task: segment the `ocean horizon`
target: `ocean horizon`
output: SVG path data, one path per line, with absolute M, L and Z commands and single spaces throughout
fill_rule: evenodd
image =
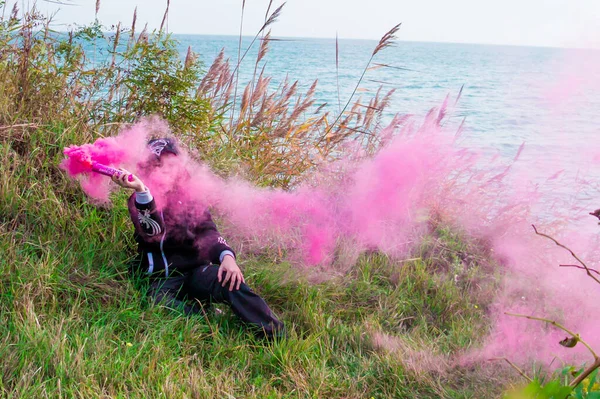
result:
M 377 54 L 352 101 L 360 100 L 365 104 L 381 89 L 383 93 L 394 90 L 391 101 L 380 122 L 380 127 L 386 126 L 396 114 L 411 115 L 418 124 L 432 108 L 440 106 L 448 98 L 449 111 L 443 127 L 452 135 L 463 124 L 459 145 L 490 155 L 496 155 L 509 164 L 524 146 L 517 165 L 548 199 L 547 204 L 555 200 L 594 203 L 593 188 L 574 190 L 564 182 L 575 181 L 583 176 L 600 177 L 592 163 L 580 161 L 597 157 L 589 145 L 600 133 L 596 115 L 600 105 L 600 69 L 594 67 L 600 55 L 596 50 L 522 46 L 398 41 L 395 45 Z M 339 71 L 336 72 L 336 53 L 335 38 L 270 41 L 268 54 L 259 65 L 266 75 L 272 77 L 271 88 L 275 87 L 285 80 L 298 81 L 300 92 L 305 91 L 318 79 L 314 109 L 325 104 L 324 109 L 335 115 L 349 99 L 378 41 L 349 39 L 339 39 Z M 234 65 L 237 59 L 239 36 L 173 35 L 179 43 L 179 52 L 184 58 L 189 46 L 208 67 L 222 49 Z M 258 47 L 256 42 L 240 66 L 239 86 L 243 87 L 252 79 Z M 242 54 L 253 38 L 242 37 Z M 564 179 L 553 180 L 548 177 L 560 171 Z

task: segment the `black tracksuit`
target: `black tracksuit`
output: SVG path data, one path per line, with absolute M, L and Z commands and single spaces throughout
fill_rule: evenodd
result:
M 258 332 L 271 336 L 276 335 L 283 330 L 283 323 L 276 318 L 263 299 L 253 292 L 246 284 L 242 283 L 238 290 L 229 291 L 229 283 L 223 288 L 217 279 L 217 271 L 225 253 L 235 257 L 234 252 L 220 235 L 208 211 L 195 212 L 193 208 L 181 202 L 176 195 L 171 195 L 169 202 L 162 212 L 158 210 L 154 199 L 147 192 L 144 197 L 149 203 L 139 203 L 135 193 L 129 198 L 128 205 L 131 218 L 136 230 L 134 234 L 141 260 L 139 264 L 140 271 L 149 275 L 151 279 L 151 294 L 155 301 L 159 301 L 173 307 L 180 307 L 188 314 L 200 312 L 201 306 L 198 301 L 207 304 L 214 302 L 223 302 L 229 304 L 234 313 L 246 323 L 256 328 Z

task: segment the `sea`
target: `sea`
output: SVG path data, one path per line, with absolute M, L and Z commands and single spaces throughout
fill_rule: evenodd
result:
M 385 49 L 376 54 L 352 100 L 367 102 L 380 88 L 383 93 L 394 90 L 391 103 L 383 115 L 382 126 L 390 122 L 395 114 L 410 115 L 417 121 L 422 120 L 430 109 L 441 106 L 448 97 L 449 112 L 443 126 L 452 135 L 464 121 L 459 144 L 491 156 L 497 156 L 509 163 L 519 154 L 515 167 L 526 171 L 531 183 L 549 205 L 555 199 L 565 202 L 584 204 L 583 209 L 600 207 L 598 162 L 600 158 L 600 148 L 595 143 L 600 137 L 600 50 L 396 41 L 394 46 Z M 348 102 L 378 42 L 373 40 L 339 40 L 336 47 L 336 39 L 278 38 L 269 42 L 269 51 L 259 66 L 272 78 L 273 89 L 285 79 L 298 81 L 301 91 L 306 90 L 318 79 L 314 108 L 321 105 L 334 114 Z M 251 37 L 243 37 L 241 47 L 237 36 L 175 35 L 182 58 L 191 47 L 207 68 L 223 48 L 233 65 L 248 50 L 240 66 L 239 85 L 243 86 L 252 78 L 258 47 Z
M 372 62 L 353 100 L 360 98 L 365 101 L 373 97 L 380 87 L 384 93 L 394 88 L 394 95 L 385 116 L 389 122 L 396 113 L 422 117 L 433 107 L 440 106 L 447 95 L 452 105 L 460 92 L 460 98 L 448 119 L 461 122 L 465 118 L 465 136 L 472 142 L 496 148 L 506 154 L 516 151 L 524 141 L 532 146 L 561 145 L 564 138 L 586 141 L 593 139 L 600 131 L 596 116 L 600 108 L 600 51 L 590 50 L 468 44 L 412 42 L 397 41 L 395 45 L 378 53 Z M 265 74 L 273 78 L 272 86 L 276 87 L 283 79 L 297 80 L 301 88 L 308 89 L 314 80 L 318 80 L 315 107 L 325 103 L 333 113 L 348 101 L 378 42 L 373 40 L 338 40 L 338 66 L 336 70 L 336 39 L 280 38 L 269 43 L 269 51 L 264 60 Z M 233 64 L 237 63 L 239 38 L 233 36 L 175 35 L 183 58 L 189 46 L 208 67 L 223 48 Z M 240 86 L 252 78 L 258 46 L 256 42 L 240 66 Z M 251 43 L 250 36 L 242 39 L 241 52 L 245 52 Z

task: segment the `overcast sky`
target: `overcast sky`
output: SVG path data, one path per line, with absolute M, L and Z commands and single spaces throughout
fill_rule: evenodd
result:
M 355 0 L 288 0 L 280 20 L 273 28 L 273 36 L 334 38 L 337 31 L 340 38 L 378 39 L 395 24 L 403 22 L 399 35 L 399 40 L 575 47 L 600 47 L 600 0 Z M 242 0 L 171 0 L 168 22 L 169 31 L 175 33 L 229 35 L 238 35 Z M 101 0 L 99 20 L 107 26 L 119 22 L 130 24 L 134 8 L 138 7 L 138 22 L 148 22 L 150 29 L 160 26 L 167 0 Z M 51 0 L 72 2 L 76 5 L 60 5 L 38 0 L 38 6 L 42 12 L 51 13 L 57 10 L 56 21 L 61 24 L 83 24 L 94 19 L 95 0 Z M 244 31 L 245 35 L 253 35 L 262 24 L 269 0 L 246 0 Z M 273 9 L 283 2 L 274 0 Z

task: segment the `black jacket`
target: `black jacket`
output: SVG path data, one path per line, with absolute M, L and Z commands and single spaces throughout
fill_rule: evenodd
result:
M 166 207 L 159 211 L 154 199 L 146 204 L 141 204 L 136 201 L 135 193 L 128 199 L 128 206 L 131 219 L 135 227 L 134 237 L 138 245 L 138 250 L 141 256 L 140 268 L 147 273 L 165 277 L 174 271 L 184 272 L 198 266 L 212 264 L 220 264 L 220 257 L 224 250 L 234 252 L 219 233 L 208 210 L 196 211 L 193 206 L 187 205 L 178 200 L 176 195 L 172 195 Z

